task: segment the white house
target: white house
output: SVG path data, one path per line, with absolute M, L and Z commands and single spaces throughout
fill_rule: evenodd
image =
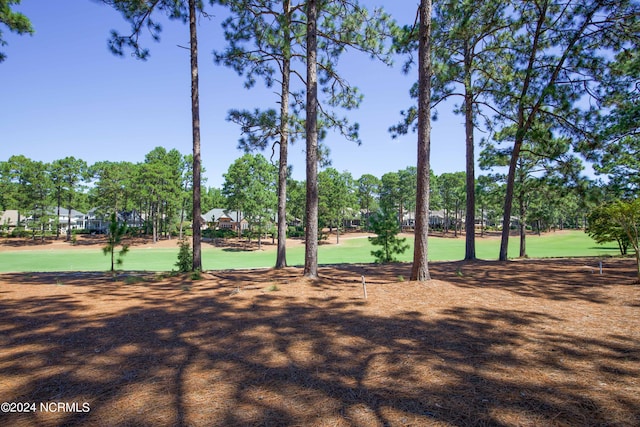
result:
M 62 233 L 66 233 L 70 231 L 68 229 L 69 225 L 71 230 L 86 229 L 86 214 L 79 211 L 73 209 L 69 210 L 65 208 L 60 208 L 59 213 L 57 209 L 52 210 L 49 212 L 54 218 L 49 221 L 50 225 L 55 226 L 55 217 L 57 216 L 59 221 L 60 229 Z
M 227 229 L 237 231 L 239 226 L 241 231 L 249 229 L 249 224 L 242 212 L 229 210 L 220 208 L 214 208 L 203 215 L 205 222 L 209 228 L 216 229 Z
M 0 228 L 10 230 L 14 228 L 18 225 L 18 219 L 19 215 L 17 210 L 7 210 L 0 213 Z M 21 218 L 22 220 L 25 218 Z

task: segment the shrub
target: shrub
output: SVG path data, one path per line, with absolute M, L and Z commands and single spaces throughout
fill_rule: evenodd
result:
M 202 235 L 205 238 L 233 238 L 237 236 L 237 233 L 233 230 L 224 228 L 222 229 L 215 229 L 217 230 L 209 229 L 203 230 Z
M 287 232 L 287 237 L 294 238 L 305 237 L 304 228 L 301 227 L 291 226 L 289 226 Z
M 378 236 L 374 237 L 369 237 L 369 241 L 374 245 L 381 246 L 381 248 L 370 252 L 376 259 L 376 263 L 381 263 L 396 262 L 397 260 L 394 255 L 403 253 L 409 248 L 409 244 L 405 244 L 406 239 L 397 237 L 399 230 L 399 225 L 395 212 L 389 211 L 379 211 L 370 217 L 371 227 L 373 231 Z
M 183 273 L 186 272 L 191 271 L 193 264 L 193 255 L 189 241 L 185 239 L 183 239 L 178 242 L 179 248 L 178 259 L 175 265 L 178 267 L 178 271 Z

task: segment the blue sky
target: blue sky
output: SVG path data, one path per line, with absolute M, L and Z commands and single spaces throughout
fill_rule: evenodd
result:
M 34 36 L 18 36 L 2 29 L 8 45 L 0 48 L 8 57 L 0 66 L 0 160 L 7 160 L 11 155 L 22 154 L 32 159 L 48 162 L 70 156 L 84 159 L 90 164 L 101 160 L 142 162 L 145 155 L 157 146 L 176 149 L 185 154 L 192 152 L 189 51 L 178 46 L 188 46 L 188 27 L 180 22 L 164 22 L 160 43 L 145 39 L 152 56 L 145 62 L 129 56 L 117 57 L 108 52 L 107 41 L 112 28 L 126 34 L 129 28 L 120 15 L 108 7 L 91 0 L 24 0 L 16 9 L 29 17 L 36 31 Z M 364 54 L 349 51 L 340 60 L 340 69 L 350 82 L 366 95 L 360 110 L 348 112 L 351 119 L 360 123 L 361 147 L 331 133 L 325 142 L 331 149 L 332 166 L 340 171 L 349 170 L 356 179 L 366 172 L 378 176 L 416 164 L 416 137 L 414 133 L 393 141 L 387 129 L 399 120 L 401 111 L 411 105 L 408 91 L 417 77 L 415 70 L 406 77 L 401 71 L 402 59 L 398 58 L 393 69 L 371 60 Z M 214 64 L 212 50 L 224 50 L 225 43 L 220 28 L 223 15 L 222 9 L 214 9 L 211 20 L 201 19 L 199 27 L 199 45 L 202 159 L 208 186 L 220 187 L 229 165 L 244 153 L 236 148 L 240 133 L 239 126 L 226 121 L 227 111 L 234 108 L 276 107 L 276 96 L 259 82 L 253 90 L 243 88 L 244 80 L 233 71 Z M 439 119 L 432 125 L 432 167 L 437 174 L 464 170 L 464 138 L 463 117 L 450 114 L 451 106 L 439 108 Z M 382 5 L 400 23 L 414 23 L 416 2 L 367 0 L 362 3 L 372 6 Z M 304 180 L 304 140 L 290 147 L 290 157 L 294 178 Z

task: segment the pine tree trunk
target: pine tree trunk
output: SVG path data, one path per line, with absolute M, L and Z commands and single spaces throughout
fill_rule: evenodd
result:
M 476 260 L 475 245 L 475 171 L 473 111 L 473 95 L 471 83 L 471 53 L 467 42 L 465 42 L 465 122 L 466 144 L 466 202 L 465 237 L 465 260 Z
M 511 158 L 508 173 L 504 207 L 503 212 L 503 216 L 501 242 L 499 256 L 499 261 L 506 261 L 508 258 L 508 253 L 507 255 L 510 230 L 510 222 L 512 209 L 512 205 L 515 183 L 515 176 L 517 164 L 522 143 L 522 137 L 517 135 Z
M 287 267 L 286 254 L 287 222 L 286 219 L 287 192 L 288 158 L 288 137 L 289 125 L 288 120 L 290 76 L 290 51 L 291 37 L 288 23 L 291 17 L 290 12 L 290 0 L 283 0 L 283 13 L 285 16 L 285 25 L 283 29 L 284 35 L 284 46 L 283 53 L 284 57 L 282 67 L 281 103 L 280 108 L 280 138 L 278 186 L 278 222 L 277 227 L 278 241 L 277 248 L 276 269 Z
M 60 235 L 60 213 L 61 201 L 59 196 L 58 198 L 57 205 L 57 209 L 56 228 L 56 240 L 58 240 Z
M 190 53 L 191 59 L 191 82 L 192 116 L 193 152 L 193 222 L 192 226 L 193 236 L 193 260 L 192 267 L 193 271 L 198 271 L 202 270 L 201 252 L 201 160 L 200 137 L 199 95 L 198 58 L 196 15 L 196 0 L 189 0 Z
M 179 235 L 179 239 L 181 240 L 183 239 L 183 235 L 184 229 L 183 231 L 184 223 L 185 203 L 185 199 L 183 198 L 181 205 L 180 216 Z
M 158 239 L 158 220 L 159 214 L 158 209 L 156 204 L 154 204 L 152 210 L 153 208 L 152 225 L 152 239 L 153 243 L 157 243 Z
M 519 257 L 523 258 L 527 256 L 526 251 L 526 226 L 527 220 L 526 215 L 527 215 L 525 203 L 524 199 L 525 195 L 521 194 L 519 198 L 519 210 L 520 210 L 519 214 L 520 240 Z
M 458 218 L 459 206 L 459 202 L 457 199 L 455 204 L 454 225 L 454 237 L 456 237 L 457 239 L 458 233 Z
M 447 234 L 448 234 L 450 221 L 449 210 L 445 208 L 444 228 L 445 226 L 444 233 Z
M 431 0 L 421 0 L 420 11 L 419 58 L 418 63 L 419 72 L 418 127 L 417 178 L 416 216 L 415 241 L 411 280 L 416 281 L 422 281 L 431 280 L 428 268 L 428 246 L 430 167 L 430 99 L 432 70 L 431 65 L 431 17 L 432 5 Z
M 317 267 L 318 263 L 317 255 L 318 243 L 318 189 L 317 174 L 318 162 L 317 153 L 318 149 L 317 116 L 317 0 L 308 0 L 307 5 L 307 90 L 306 113 L 306 185 L 307 189 L 306 200 L 306 210 L 305 255 L 304 276 L 313 279 L 318 277 Z
M 66 240 L 68 243 L 71 239 L 71 214 L 72 198 L 70 195 L 68 202 L 68 221 L 67 226 L 68 224 Z

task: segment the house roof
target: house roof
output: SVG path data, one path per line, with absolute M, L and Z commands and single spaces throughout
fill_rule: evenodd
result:
M 73 217 L 82 217 L 86 216 L 86 214 L 71 208 L 71 212 L 70 216 Z M 60 207 L 60 208 L 59 212 L 60 216 L 69 216 L 69 209 L 65 208 Z M 58 211 L 57 207 L 52 209 L 50 209 L 48 213 L 52 215 L 57 215 Z
M 220 208 L 214 208 L 209 211 L 202 216 L 208 222 L 218 222 L 222 218 L 226 218 L 232 221 L 242 221 L 244 218 L 244 214 L 241 212 Z

